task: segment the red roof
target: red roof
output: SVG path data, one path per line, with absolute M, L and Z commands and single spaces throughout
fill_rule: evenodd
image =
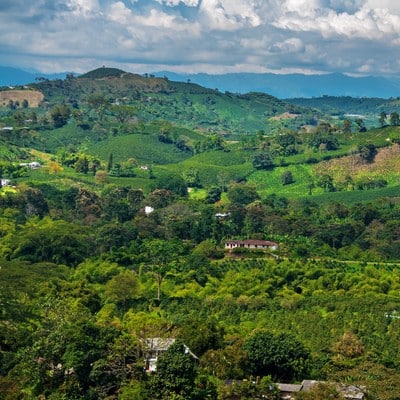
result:
M 245 245 L 264 246 L 276 246 L 277 244 L 278 243 L 269 241 L 261 240 L 254 240 L 248 239 L 250 240 L 229 240 L 225 242 L 228 244 L 235 244 L 239 245 L 241 244 Z

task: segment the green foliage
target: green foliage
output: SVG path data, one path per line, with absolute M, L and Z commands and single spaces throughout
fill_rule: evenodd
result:
M 124 71 L 121 70 L 116 68 L 104 67 L 105 66 L 98 68 L 81 75 L 78 79 L 82 79 L 86 78 L 93 79 L 98 79 L 114 77 L 120 77 L 123 73 L 124 75 Z
M 90 235 L 78 226 L 61 221 L 57 221 L 46 218 L 40 221 L 33 220 L 29 223 L 20 227 L 20 230 L 9 236 L 5 244 L 9 250 L 9 257 L 35 262 L 47 261 L 70 266 L 76 265 L 83 260 L 90 254 L 89 249 Z
M 252 375 L 261 377 L 269 375 L 278 380 L 289 381 L 307 376 L 310 354 L 303 344 L 291 335 L 285 334 L 281 334 L 275 335 L 271 333 L 260 331 L 250 336 L 243 346 L 248 353 L 248 359 L 249 371 Z
M 372 163 L 377 153 L 377 150 L 375 146 L 371 143 L 364 145 L 360 145 L 358 150 L 359 150 L 361 158 L 365 161 L 369 163 Z
M 393 399 L 398 391 L 400 359 L 399 313 L 400 259 L 398 184 L 398 126 L 388 126 L 359 133 L 350 127 L 370 128 L 370 119 L 346 122 L 340 118 L 317 124 L 318 114 L 298 109 L 303 115 L 287 121 L 281 113 L 294 107 L 264 94 L 237 95 L 104 68 L 82 77 L 39 83 L 50 105 L 39 109 L 28 130 L 17 127 L 30 115 L 24 109 L 4 109 L 0 114 L 2 126 L 12 125 L 15 129 L 4 132 L 0 146 L 0 176 L 14 180 L 17 186 L 0 188 L 0 398 L 96 399 L 205 398 L 276 398 L 275 380 L 296 381 L 308 377 L 329 382 L 344 380 L 366 386 L 374 398 Z M 144 374 L 145 340 L 150 337 L 179 338 L 200 358 L 197 365 L 180 342 L 160 358 L 157 375 Z M 279 249 L 272 254 L 250 250 L 224 253 L 224 241 L 229 238 L 271 240 L 279 243 Z M 256 171 L 251 161 L 263 154 L 273 158 L 273 164 L 263 164 Z M 331 387 L 315 388 L 314 398 L 339 395 Z M 18 164 L 38 159 L 43 168 L 31 170 Z M 52 113 L 59 120 L 57 129 L 51 129 L 46 116 Z M 306 119 L 314 124 L 312 131 L 296 132 Z M 359 98 L 360 107 L 379 103 Z M 96 172 L 105 172 L 107 180 L 95 179 Z M 187 185 L 204 187 L 188 194 Z M 241 384 L 225 385 L 225 380 L 237 380 Z M 145 213 L 144 206 L 153 206 L 153 212 Z M 17 142 L 32 150 L 17 148 Z M 64 167 L 55 170 L 56 161 Z
M 219 187 L 213 186 L 207 191 L 207 192 L 205 200 L 207 204 L 213 204 L 220 200 L 221 198 L 222 191 Z
M 265 170 L 270 169 L 274 167 L 274 162 L 270 154 L 266 152 L 262 152 L 264 153 L 255 154 L 253 157 L 252 162 L 254 168 L 256 169 L 260 169 Z
M 296 396 L 296 400 L 319 400 L 332 399 L 343 400 L 344 398 L 333 384 L 325 383 L 321 382 L 314 385 L 308 390 L 299 392 Z
M 158 358 L 157 363 L 157 372 L 153 377 L 151 384 L 152 399 L 163 399 L 188 400 L 193 398 L 195 378 L 196 377 L 195 362 L 191 354 L 187 353 L 184 345 L 181 341 L 177 341 L 169 347 L 167 351 Z
M 244 205 L 249 204 L 259 198 L 259 196 L 254 185 L 241 183 L 239 184 L 232 184 L 229 188 L 227 193 L 228 197 L 231 202 Z
M 288 171 L 284 171 L 281 176 L 281 180 L 283 185 L 287 185 L 293 183 L 294 181 L 294 180 L 292 172 L 287 170 Z
M 71 110 L 70 109 L 67 105 L 63 104 L 62 105 L 58 105 L 56 106 L 52 109 L 50 114 L 53 121 L 54 125 L 55 128 L 59 128 L 65 125 L 67 122 L 71 114 Z
M 229 381 L 229 383 L 220 386 L 218 396 L 218 400 L 240 399 L 241 400 L 259 399 L 261 398 L 269 400 L 278 400 L 280 397 L 279 390 L 269 377 L 263 377 L 260 382 L 255 382 L 251 380 L 243 380 Z

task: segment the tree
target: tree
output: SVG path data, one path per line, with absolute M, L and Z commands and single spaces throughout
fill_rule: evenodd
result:
M 51 110 L 50 114 L 55 128 L 59 128 L 65 125 L 67 122 L 71 114 L 71 110 L 68 105 L 62 104 L 61 105 L 57 105 Z
M 129 300 L 136 298 L 140 292 L 140 287 L 137 275 L 132 271 L 127 270 L 115 276 L 108 281 L 105 286 L 105 297 L 110 300 L 117 303 L 121 303 L 124 309 L 126 309 L 126 306 Z
M 116 119 L 119 123 L 124 124 L 127 120 L 131 118 L 136 114 L 136 110 L 134 107 L 130 106 L 114 104 L 109 107 L 110 112 L 114 115 Z
M 353 358 L 361 356 L 364 352 L 364 348 L 360 340 L 354 333 L 350 332 L 345 332 L 342 336 L 334 345 L 332 350 L 339 356 L 347 358 Z
M 287 185 L 292 183 L 294 182 L 294 178 L 293 177 L 292 172 L 287 170 L 288 171 L 284 171 L 281 175 L 281 181 L 283 185 Z
M 207 204 L 213 204 L 220 200 L 221 198 L 222 191 L 220 187 L 214 186 L 213 186 L 208 189 L 205 200 Z
M 229 200 L 234 203 L 245 205 L 249 204 L 258 199 L 259 199 L 259 196 L 254 185 L 245 183 L 236 183 L 238 184 L 233 184 L 229 187 L 227 195 Z
M 39 189 L 28 187 L 23 187 L 22 185 L 20 194 L 23 201 L 24 206 L 25 210 L 25 215 L 28 217 L 36 216 L 43 217 L 49 213 L 49 209 L 48 204 L 43 194 Z
M 153 377 L 151 384 L 151 390 L 154 399 L 167 400 L 173 399 L 176 400 L 187 400 L 192 399 L 194 394 L 196 373 L 195 360 L 192 355 L 187 352 L 185 346 L 182 341 L 177 340 L 157 359 L 157 372 Z
M 356 125 L 357 124 L 359 132 L 366 132 L 367 129 L 366 129 L 364 121 L 362 118 L 357 118 L 355 121 Z
M 82 156 L 78 158 L 78 159 L 75 163 L 75 171 L 79 173 L 82 173 L 87 174 L 89 170 L 89 162 L 86 156 Z
M 368 163 L 372 163 L 374 160 L 377 153 L 377 150 L 374 144 L 370 143 L 369 144 L 363 145 L 359 145 L 358 149 L 360 154 L 361 158 Z
M 343 119 L 343 133 L 347 134 L 351 133 L 351 121 L 349 119 L 345 119 L 344 121 Z
M 157 285 L 157 301 L 159 302 L 161 298 L 161 286 L 166 276 L 170 271 L 172 267 L 171 264 L 173 260 L 177 260 L 178 256 L 183 253 L 183 249 L 182 244 L 178 241 L 169 241 L 158 239 L 148 239 L 143 242 L 142 247 L 143 253 L 145 256 L 145 262 L 150 269 L 153 275 L 155 276 Z
M 318 130 L 317 132 L 313 134 L 308 143 L 310 147 L 314 148 L 315 149 L 320 149 L 323 147 L 328 151 L 335 150 L 339 148 L 339 144 L 338 140 L 333 134 L 331 131 L 327 131 L 323 130 L 322 131 Z
M 10 247 L 13 251 L 13 257 L 32 262 L 44 261 L 71 266 L 75 266 L 85 258 L 89 254 L 90 237 L 83 229 L 73 224 L 67 223 L 61 220 L 52 220 L 48 217 L 38 221 L 33 220 L 21 227 L 18 236 L 12 236 L 8 239 L 11 241 Z
M 324 191 L 329 192 L 334 192 L 335 190 L 335 188 L 333 178 L 332 176 L 326 173 L 325 174 L 321 174 L 318 179 L 317 184 L 320 187 L 324 189 Z
M 383 111 L 380 113 L 379 122 L 381 126 L 382 127 L 386 125 L 387 113 L 384 111 Z
M 113 154 L 111 153 L 110 152 L 109 157 L 107 165 L 107 172 L 111 172 L 109 171 L 112 169 L 113 165 Z
M 63 171 L 63 169 L 59 163 L 55 161 L 53 161 L 49 163 L 49 173 L 52 174 L 56 174 Z
M 263 152 L 254 155 L 252 161 L 253 167 L 256 169 L 264 169 L 262 170 L 270 169 L 274 167 L 274 163 L 271 155 L 267 152 Z
M 390 119 L 391 125 L 395 126 L 399 126 L 400 124 L 400 117 L 398 113 L 396 112 L 392 112 L 390 115 Z
M 108 174 L 107 172 L 103 170 L 98 170 L 100 171 L 96 171 L 95 178 L 96 183 L 98 183 L 103 185 L 107 183 L 108 181 Z
M 273 379 L 290 381 L 294 379 L 304 379 L 308 371 L 310 355 L 309 351 L 295 337 L 290 334 L 281 333 L 276 335 L 265 331 L 259 331 L 248 338 L 244 344 L 244 348 L 248 353 L 248 366 L 249 372 L 255 376 L 264 376 L 271 375 Z
M 170 191 L 180 196 L 187 196 L 187 184 L 184 179 L 180 176 L 176 175 L 171 175 L 167 174 L 169 175 L 162 176 L 158 181 L 156 184 L 156 188 L 159 189 L 165 189 Z
M 105 96 L 101 93 L 94 93 L 90 95 L 89 94 L 87 101 L 90 107 L 94 108 L 96 111 L 98 115 L 99 121 L 102 121 L 105 112 L 107 107 L 108 107 L 109 103 Z
M 191 167 L 183 172 L 183 178 L 188 186 L 191 187 L 201 187 L 200 179 L 198 170 Z

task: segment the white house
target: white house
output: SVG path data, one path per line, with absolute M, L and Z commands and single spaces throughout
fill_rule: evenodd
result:
M 0 186 L 2 187 L 6 186 L 10 186 L 10 179 L 1 178 L 0 182 Z
M 166 338 L 157 337 L 153 338 L 149 338 L 145 340 L 145 368 L 146 372 L 156 372 L 157 368 L 157 361 L 159 356 L 168 350 L 168 348 L 177 340 L 174 338 Z M 184 346 L 185 350 L 185 354 L 190 354 L 193 358 L 197 360 L 199 358 L 195 354 L 191 352 L 189 348 L 185 344 Z
M 268 241 L 262 240 L 229 240 L 225 242 L 225 249 L 231 250 L 237 248 L 257 249 L 266 250 L 277 250 L 279 245 L 275 242 Z

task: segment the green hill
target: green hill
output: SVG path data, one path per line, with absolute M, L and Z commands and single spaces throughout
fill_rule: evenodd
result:
M 122 70 L 116 68 L 102 67 L 91 71 L 79 76 L 79 79 L 99 79 L 115 77 L 121 77 L 121 76 L 126 73 Z
M 292 199 L 316 196 L 346 202 L 346 192 L 349 198 L 368 198 L 372 191 L 363 190 L 363 196 L 352 194 L 342 181 L 346 175 L 354 181 L 353 188 L 372 189 L 395 197 L 398 183 L 395 171 L 391 174 L 382 169 L 345 172 L 332 165 L 336 159 L 339 164 L 350 158 L 359 160 L 361 150 L 373 145 L 379 155 L 385 154 L 383 150 L 399 142 L 400 130 L 393 126 L 360 132 L 353 127 L 350 132 L 344 132 L 341 119 L 332 119 L 315 126 L 321 114 L 262 93 L 235 94 L 206 88 L 187 82 L 172 82 L 167 79 L 127 73 L 119 69 L 101 67 L 78 77 L 68 76 L 65 80 L 43 81 L 31 85 L 44 93 L 46 102 L 36 110 L 36 121 L 27 122 L 27 127 L 18 126 L 31 119 L 31 109 L 3 110 L 3 125 L 12 125 L 15 130 L 3 133 L 2 154 L 9 159 L 22 160 L 14 150 L 19 147 L 31 148 L 53 154 L 53 158 L 62 151 L 65 165 L 72 168 L 78 159 L 84 157 L 98 161 L 100 169 L 105 169 L 110 155 L 119 166 L 134 170 L 119 177 L 125 183 L 149 189 L 154 184 L 146 181 L 150 175 L 140 170 L 141 166 L 151 167 L 156 180 L 169 173 L 181 176 L 195 172 L 200 186 L 205 190 L 211 186 L 225 185 L 231 182 L 252 181 L 263 198 L 274 194 Z M 303 104 L 308 107 L 320 106 L 325 112 L 324 105 L 330 103 L 331 111 L 340 104 L 345 107 L 373 105 L 378 108 L 378 99 L 324 98 Z M 266 153 L 271 160 L 269 166 L 255 165 L 254 159 Z M 321 170 L 331 177 L 330 188 L 320 181 Z M 54 121 L 64 112 L 68 115 L 58 127 Z M 283 174 L 291 174 L 292 183 L 282 184 Z M 38 179 L 47 180 L 46 175 L 36 174 Z M 84 179 L 85 183 L 95 183 L 93 179 Z M 69 180 L 73 174 L 71 170 L 67 175 Z M 366 182 L 368 173 L 372 182 Z
M 94 95 L 103 97 L 106 103 L 128 105 L 136 108 L 138 116 L 146 121 L 162 119 L 188 128 L 225 133 L 255 133 L 259 130 L 277 131 L 280 127 L 297 128 L 304 124 L 314 123 L 318 117 L 317 112 L 290 104 L 267 94 L 259 93 L 251 93 L 243 95 L 226 92 L 222 93 L 215 89 L 208 89 L 192 83 L 172 82 L 165 78 L 158 78 L 151 76 L 142 76 L 117 69 L 102 67 L 77 77 L 70 76 L 65 80 L 45 81 L 36 83 L 29 86 L 44 93 L 47 104 L 57 104 L 62 98 L 73 106 L 84 110 Z M 279 122 L 270 120 L 270 118 L 282 115 L 287 112 L 292 113 L 295 118 L 282 118 Z

